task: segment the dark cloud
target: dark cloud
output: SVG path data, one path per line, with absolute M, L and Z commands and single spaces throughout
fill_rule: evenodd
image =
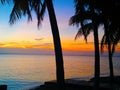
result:
M 81 45 L 90 44 L 94 44 L 94 42 L 88 42 L 86 43 L 73 43 L 70 45 Z
M 53 45 L 53 43 L 44 43 L 44 45 L 49 46 Z
M 40 41 L 44 39 L 45 38 L 37 38 L 34 40 L 39 41 Z
M 2 46 L 6 44 L 0 43 L 0 46 Z
M 92 45 L 95 43 L 93 42 L 89 42 L 85 43 L 73 43 L 70 45 L 83 45 L 87 44 Z M 101 44 L 100 42 L 99 44 Z
M 14 42 L 8 42 L 8 44 L 18 44 L 20 43 Z
M 45 43 L 41 44 L 37 44 L 33 46 L 39 46 L 37 47 L 42 46 L 50 46 L 54 44 L 52 43 Z

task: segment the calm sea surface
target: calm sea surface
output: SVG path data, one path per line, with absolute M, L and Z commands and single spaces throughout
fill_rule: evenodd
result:
M 17 55 L 1 54 L 0 57 L 0 84 L 7 84 L 8 86 L 8 90 L 25 90 L 30 88 L 33 87 L 37 86 L 41 84 L 45 81 L 57 79 L 56 78 L 55 70 L 56 72 L 55 64 L 55 60 L 54 55 Z M 71 56 L 68 55 L 64 56 L 65 77 L 66 78 L 77 78 L 86 79 L 86 80 L 92 77 L 93 77 L 94 73 L 94 58 L 91 54 L 91 56 Z M 108 61 L 107 57 L 103 56 L 101 59 L 101 75 L 108 75 L 109 73 L 109 68 Z M 120 57 L 118 56 L 117 56 L 113 58 L 114 62 L 114 71 L 115 75 L 120 75 Z

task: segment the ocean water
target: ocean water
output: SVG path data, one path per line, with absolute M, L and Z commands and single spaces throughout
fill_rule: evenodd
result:
M 9 85 L 8 86 L 8 90 L 26 90 L 33 87 L 38 86 L 46 81 L 53 80 L 57 79 L 56 78 L 55 58 L 54 55 L 25 55 L 7 54 L 0 54 L 0 85 L 3 84 Z M 65 77 L 66 79 L 69 78 L 74 78 L 74 79 L 78 78 L 87 80 L 88 79 L 94 76 L 94 56 L 92 55 L 65 55 L 64 58 Z M 102 56 L 101 58 L 100 65 L 101 63 L 100 69 L 101 67 L 101 76 L 104 76 L 109 75 L 109 68 L 108 57 L 106 56 Z M 120 75 L 120 57 L 119 55 L 113 57 L 114 71 L 115 75 Z

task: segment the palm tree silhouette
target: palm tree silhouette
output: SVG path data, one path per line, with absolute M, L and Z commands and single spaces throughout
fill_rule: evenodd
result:
M 104 5 L 102 0 L 101 5 L 101 7 L 100 5 L 102 12 L 102 13 L 104 17 L 104 21 L 105 33 L 102 39 L 101 44 L 101 49 L 103 49 L 105 43 L 106 44 L 108 45 L 109 62 L 110 71 L 110 75 L 111 83 L 113 83 L 114 79 L 114 73 L 113 66 L 112 57 L 115 50 L 115 46 L 116 46 L 120 39 L 120 34 L 119 36 L 120 30 L 120 23 L 119 25 L 120 16 L 119 18 L 120 14 L 118 14 L 118 10 L 120 10 L 117 8 L 120 8 L 120 1 L 118 0 L 113 0 L 115 1 L 111 0 L 109 0 L 105 2 L 104 0 Z M 105 5 L 108 3 L 109 1 L 109 5 Z
M 84 35 L 86 41 L 87 39 L 87 37 L 92 30 L 94 33 L 94 38 L 95 54 L 95 87 L 97 88 L 99 87 L 100 73 L 100 62 L 99 47 L 98 32 L 99 21 L 98 23 L 97 18 L 98 20 L 96 13 L 94 11 L 94 7 L 88 0 L 88 2 L 83 0 L 75 0 L 75 15 L 71 17 L 70 21 L 70 25 L 77 25 L 77 26 L 81 25 L 81 27 L 78 32 L 76 36 L 76 38 L 82 35 Z M 86 23 L 87 20 L 87 25 Z M 91 4 L 91 6 L 89 5 Z
M 110 76 L 111 82 L 110 82 L 111 84 L 114 80 L 114 76 L 113 63 L 112 58 L 113 54 L 112 51 L 114 48 L 112 50 L 112 46 L 114 46 L 112 40 L 111 41 L 110 36 L 107 25 L 105 25 L 105 33 L 102 39 L 101 44 L 101 49 L 103 52 L 104 43 L 106 45 L 107 43 L 108 47 L 108 52 L 109 58 L 108 56 L 109 60 L 109 64 L 110 72 Z
M 52 31 L 53 37 L 55 48 L 56 62 L 57 73 L 57 77 L 58 89 L 60 90 L 64 90 L 64 70 L 63 61 L 62 52 L 60 40 L 59 32 L 56 19 L 53 6 L 52 1 L 53 0 L 46 0 L 47 4 L 48 12 L 49 12 L 49 16 L 51 24 Z
M 13 0 L 14 6 L 11 13 L 10 18 L 10 24 L 14 24 L 16 20 L 21 18 L 21 16 L 26 16 L 27 14 L 28 20 L 29 21 L 33 20 L 32 19 L 32 17 L 31 12 L 34 11 L 37 17 L 38 23 L 38 28 L 39 26 L 40 25 L 42 20 L 43 20 L 44 12 L 45 14 L 45 9 L 47 8 L 49 15 L 49 16 L 51 27 L 53 38 L 55 51 L 56 63 L 56 72 L 57 86 L 58 88 L 56 89 L 60 90 L 64 90 L 64 69 L 63 58 L 61 45 L 59 33 L 56 17 L 54 10 L 54 9 L 53 5 L 52 0 Z
M 95 49 L 98 50 L 98 43 L 97 38 L 98 34 L 97 29 L 100 24 L 103 24 L 104 26 L 105 33 L 102 40 L 101 44 L 101 48 L 103 48 L 103 45 L 106 44 L 108 45 L 109 62 L 110 69 L 110 73 L 111 83 L 114 80 L 113 65 L 112 59 L 113 53 L 115 49 L 115 47 L 120 40 L 120 35 L 118 34 L 120 31 L 120 25 L 119 23 L 120 19 L 119 14 L 117 14 L 119 10 L 120 6 L 120 1 L 118 0 L 107 0 L 105 1 L 101 0 L 84 0 L 75 0 L 76 11 L 74 16 L 71 18 L 70 23 L 71 24 L 75 25 L 76 23 L 77 27 L 80 23 L 81 25 L 81 27 L 78 32 L 76 36 L 76 38 L 84 34 L 85 40 L 91 31 L 92 28 L 94 32 L 94 35 L 95 47 L 96 45 Z M 99 62 L 95 62 L 95 69 L 97 73 L 95 75 L 95 86 L 99 86 L 99 80 L 96 80 L 99 78 L 99 74 L 98 76 L 99 70 L 96 69 L 100 68 L 96 65 L 99 65 Z M 89 19 L 93 22 L 85 24 L 84 25 L 84 21 L 89 21 Z M 99 56 L 98 55 L 98 53 L 95 52 L 95 56 Z M 107 5 L 108 3 L 109 1 L 109 5 Z M 96 57 L 94 58 L 97 59 Z
M 108 45 L 108 49 L 109 61 L 110 75 L 111 82 L 113 82 L 113 80 L 114 78 L 113 79 L 114 75 L 113 67 L 112 56 L 113 56 L 112 51 L 112 41 L 111 36 L 109 32 L 110 30 L 109 31 L 110 27 L 110 24 L 108 24 L 112 21 L 110 21 L 110 17 L 108 16 L 112 15 L 110 13 L 110 9 L 112 8 L 112 4 L 113 4 L 112 0 L 109 0 L 109 4 L 110 5 L 106 5 L 108 2 L 107 0 L 106 1 L 102 2 L 104 1 L 100 2 L 97 3 L 100 3 L 99 6 L 102 11 L 102 15 L 104 19 L 103 21 L 104 25 L 104 32 L 105 32 L 101 42 L 101 49 L 103 52 L 103 48 L 104 44 L 107 44 Z

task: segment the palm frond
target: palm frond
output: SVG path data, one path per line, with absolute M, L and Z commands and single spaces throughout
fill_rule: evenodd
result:
M 31 12 L 29 6 L 29 2 L 28 1 L 30 0 L 14 0 L 13 4 L 14 2 L 14 6 L 10 15 L 10 19 L 9 22 L 11 25 L 15 23 L 16 20 L 21 18 L 22 15 L 25 16 L 27 15 L 28 19 L 28 21 L 32 20 Z
M 10 20 L 9 21 L 10 25 L 14 24 L 17 19 L 20 19 L 22 14 L 21 11 L 18 10 L 17 5 L 18 4 L 15 4 L 10 15 Z
M 80 22 L 86 20 L 91 20 L 91 16 L 92 17 L 90 13 L 86 12 L 82 13 L 76 14 L 75 15 L 71 17 L 69 21 L 69 25 L 74 25 L 72 26 L 76 25 L 78 27 Z
M 114 43 L 112 46 L 112 52 L 111 53 L 113 57 L 113 53 L 114 55 L 116 45 Z
M 78 28 L 81 21 L 78 15 L 75 15 L 71 17 L 69 21 L 69 25 L 73 25 L 74 26 L 75 24 Z
M 79 37 L 83 35 L 86 42 L 87 42 L 87 38 L 90 33 L 93 29 L 93 24 L 91 23 L 89 23 L 85 25 L 82 25 L 80 29 L 78 31 L 75 37 L 75 40 Z
M 8 5 L 11 1 L 12 3 L 12 0 L 0 0 L 0 3 L 4 5 L 5 4 L 7 3 Z
M 46 3 L 45 0 L 43 1 L 45 2 L 41 2 L 41 0 L 30 0 L 30 4 L 31 10 L 33 10 L 35 13 L 37 17 L 38 23 L 37 24 L 38 28 L 39 26 L 41 23 L 41 22 L 43 19 L 46 7 Z
M 82 28 L 79 28 L 77 33 L 75 37 L 75 40 L 79 38 L 79 37 L 83 35 Z
M 101 41 L 101 52 L 105 51 L 104 50 L 104 46 L 106 43 L 106 36 L 104 34 Z
M 45 0 L 43 4 L 42 3 L 42 8 L 40 14 L 40 16 L 38 20 L 38 28 L 40 24 L 44 17 L 45 12 L 46 8 L 46 0 Z
M 3 5 L 5 2 L 5 0 L 0 0 L 0 1 Z

